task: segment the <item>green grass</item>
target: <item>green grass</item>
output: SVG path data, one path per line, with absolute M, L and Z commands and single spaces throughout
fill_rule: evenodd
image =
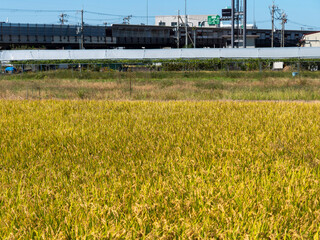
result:
M 220 79 L 234 81 L 238 79 L 254 79 L 258 80 L 268 78 L 292 78 L 292 74 L 291 71 L 287 72 L 275 71 L 226 71 L 222 70 L 218 71 L 168 71 L 122 72 L 114 71 L 100 72 L 85 70 L 81 72 L 78 70 L 58 70 L 56 71 L 50 71 L 44 72 L 16 74 L 10 75 L 0 75 L 0 80 L 26 80 L 49 79 L 78 79 L 88 81 L 112 81 L 119 78 L 124 79 L 128 79 L 133 76 L 134 78 L 143 80 L 145 79 L 150 80 L 175 79 L 195 80 L 200 79 L 205 80 Z M 320 79 L 320 72 L 316 72 L 302 71 L 299 75 L 303 78 L 307 78 Z
M 12 75 L 4 75 L 0 76 L 0 99 L 60 99 L 65 100 L 80 99 L 103 100 L 303 100 L 307 101 L 312 100 L 320 100 L 320 77 L 318 72 L 302 72 L 299 77 L 293 78 L 289 72 L 223 72 L 219 71 L 215 72 L 111 72 L 97 72 L 57 71 L 55 72 L 47 72 Z
M 36 101 L 0 101 L 0 237 L 6 239 L 221 239 L 319 239 L 320 223 L 320 147 L 320 104 L 310 103 L 175 102 Z

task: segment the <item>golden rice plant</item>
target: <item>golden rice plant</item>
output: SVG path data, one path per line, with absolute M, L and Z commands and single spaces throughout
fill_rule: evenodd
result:
M 4 239 L 199 239 L 319 239 L 320 223 L 320 103 L 198 102 L 116 102 L 82 101 L 0 101 L 0 236 Z

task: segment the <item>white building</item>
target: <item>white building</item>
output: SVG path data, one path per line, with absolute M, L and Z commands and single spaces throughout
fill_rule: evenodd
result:
M 305 47 L 320 47 L 320 32 L 318 32 L 316 33 L 308 34 L 304 35 L 304 37 L 302 39 L 302 46 Z
M 209 16 L 212 17 L 216 17 L 219 15 L 188 15 L 188 26 L 193 27 L 220 27 L 220 23 L 216 25 L 209 25 L 208 20 Z M 166 16 L 156 16 L 155 19 L 155 24 L 159 26 L 170 26 L 174 27 L 178 25 L 178 22 L 179 22 L 181 26 L 184 25 L 185 17 L 185 15 L 180 15 L 181 19 L 178 21 L 178 16 L 176 15 L 177 16 L 171 15 L 173 16 L 168 15 Z
M 202 27 L 223 28 L 231 28 L 231 24 L 230 23 L 224 24 L 224 23 L 220 21 L 220 17 L 221 16 L 213 14 L 215 15 L 188 15 L 188 26 L 191 27 Z M 155 25 L 160 26 L 169 26 L 176 27 L 179 21 L 181 27 L 182 25 L 183 27 L 185 19 L 185 15 L 180 15 L 180 18 L 178 22 L 178 16 L 170 15 L 166 15 L 164 16 L 156 16 L 155 19 Z M 255 28 L 253 24 L 247 24 L 247 29 L 251 29 Z M 212 23 L 211 19 L 217 19 L 217 21 Z M 212 24 L 214 23 L 219 23 L 217 24 Z

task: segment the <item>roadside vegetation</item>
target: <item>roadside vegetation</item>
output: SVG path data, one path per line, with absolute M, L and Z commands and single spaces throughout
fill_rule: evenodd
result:
M 178 71 L 156 71 L 122 72 L 111 70 L 105 72 L 62 70 L 33 73 L 14 74 L 10 75 L 6 74 L 0 75 L 0 98 L 5 99 L 66 99 L 117 100 L 307 100 L 320 100 L 320 72 L 314 72 L 306 71 L 300 72 L 298 76 L 293 77 L 292 72 L 258 71 Z

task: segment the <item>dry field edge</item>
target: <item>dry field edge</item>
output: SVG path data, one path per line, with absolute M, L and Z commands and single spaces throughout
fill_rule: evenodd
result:
M 159 101 L 182 100 L 277 100 L 290 100 L 295 101 L 299 100 L 310 101 L 320 100 L 320 79 L 318 73 L 303 73 L 297 78 L 290 77 L 287 73 L 233 73 L 216 72 L 210 73 L 206 72 L 176 73 L 165 72 L 155 73 L 150 72 L 144 73 L 83 73 L 82 78 L 77 78 L 81 75 L 72 77 L 70 72 L 45 73 L 16 75 L 5 75 L 0 77 L 0 99 L 22 100 L 51 99 L 70 100 L 75 99 L 98 100 L 146 100 Z

